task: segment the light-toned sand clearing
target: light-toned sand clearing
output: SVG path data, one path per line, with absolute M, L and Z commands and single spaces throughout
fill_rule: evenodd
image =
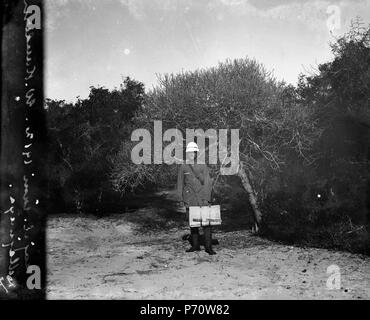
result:
M 148 207 L 134 212 L 98 219 L 91 216 L 83 217 L 75 215 L 51 217 L 48 222 L 48 299 L 55 299 L 370 299 L 370 258 L 343 252 L 336 252 L 323 249 L 291 247 L 268 241 L 251 235 L 249 231 L 220 232 L 216 230 L 215 235 L 220 242 L 215 248 L 217 255 L 209 256 L 203 251 L 195 253 L 186 253 L 185 249 L 190 246 L 180 238 L 189 231 L 185 227 L 171 226 L 165 231 L 145 231 L 126 217 L 130 215 L 155 217 L 155 212 Z M 339 266 L 341 274 L 341 290 L 329 290 L 326 285 L 328 277 L 327 267 L 334 264 Z

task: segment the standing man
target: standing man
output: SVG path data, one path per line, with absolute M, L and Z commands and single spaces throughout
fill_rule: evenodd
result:
M 210 204 L 211 192 L 211 181 L 209 173 L 209 167 L 205 164 L 200 164 L 196 163 L 196 156 L 199 151 L 198 145 L 194 142 L 190 142 L 186 148 L 186 156 L 187 160 L 193 160 L 194 164 L 183 163 L 179 166 L 177 184 L 177 191 L 179 199 L 186 208 L 187 218 L 189 214 L 189 206 L 205 206 Z M 205 242 L 205 250 L 208 254 L 213 255 L 217 253 L 212 248 L 212 241 L 211 226 L 203 226 Z M 192 247 L 185 251 L 189 252 L 200 251 L 199 234 L 199 227 L 191 227 Z

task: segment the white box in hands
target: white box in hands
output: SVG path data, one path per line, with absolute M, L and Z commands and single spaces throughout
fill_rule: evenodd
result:
M 221 221 L 221 216 L 220 205 L 214 205 L 210 206 L 190 206 L 189 209 L 189 223 L 190 227 L 196 227 L 212 225 L 221 225 L 222 219 Z

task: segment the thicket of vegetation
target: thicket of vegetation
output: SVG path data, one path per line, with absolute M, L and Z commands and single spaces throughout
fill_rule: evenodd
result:
M 130 133 L 137 128 L 146 128 L 152 132 L 154 120 L 163 120 L 163 132 L 169 128 L 176 128 L 185 133 L 185 128 L 240 129 L 240 163 L 238 173 L 242 193 L 232 196 L 241 216 L 252 215 L 254 228 L 266 236 L 290 242 L 338 248 L 359 252 L 369 253 L 369 220 L 370 108 L 370 28 L 365 28 L 357 21 L 350 31 L 332 44 L 333 60 L 318 66 L 318 70 L 312 74 L 300 76 L 297 87 L 277 81 L 259 62 L 247 58 L 226 61 L 212 68 L 161 76 L 157 87 L 145 94 L 142 83 L 127 78 L 120 88 L 112 91 L 102 88 L 92 88 L 89 97 L 74 104 L 67 104 L 62 101 L 46 101 L 53 150 L 49 158 L 51 200 L 55 208 L 90 212 L 112 210 L 112 203 L 118 203 L 118 196 L 144 191 L 149 187 L 172 187 L 176 177 L 176 165 L 136 165 L 131 162 L 131 149 L 135 143 L 130 141 Z M 215 197 L 234 192 L 228 185 L 228 179 L 219 175 L 219 165 L 212 165 L 212 175 L 218 178 L 215 190 Z
M 110 180 L 110 173 L 112 169 L 112 159 L 120 151 L 122 141 L 130 140 L 131 131 L 135 128 L 133 117 L 142 105 L 144 97 L 144 85 L 127 77 L 119 88 L 111 91 L 101 87 L 91 87 L 89 97 L 83 100 L 79 99 L 74 104 L 63 101 L 46 100 L 46 108 L 48 119 L 48 126 L 50 138 L 50 152 L 48 158 L 50 211 L 92 212 L 104 212 L 115 208 L 116 204 L 119 200 L 119 195 L 113 190 Z

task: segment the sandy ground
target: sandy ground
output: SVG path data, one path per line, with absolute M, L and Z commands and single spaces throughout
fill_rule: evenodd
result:
M 320 249 L 291 247 L 268 241 L 252 235 L 248 230 L 225 232 L 216 229 L 214 235 L 221 243 L 214 247 L 218 255 L 210 256 L 203 251 L 195 253 L 185 253 L 190 244 L 180 238 L 188 232 L 184 225 L 178 226 L 170 221 L 165 230 L 145 230 L 133 220 L 156 216 L 155 212 L 147 208 L 128 213 L 101 218 L 64 215 L 50 218 L 48 224 L 48 299 L 55 299 L 370 299 L 370 257 Z M 333 264 L 339 265 L 341 275 L 341 290 L 327 290 L 327 267 Z

